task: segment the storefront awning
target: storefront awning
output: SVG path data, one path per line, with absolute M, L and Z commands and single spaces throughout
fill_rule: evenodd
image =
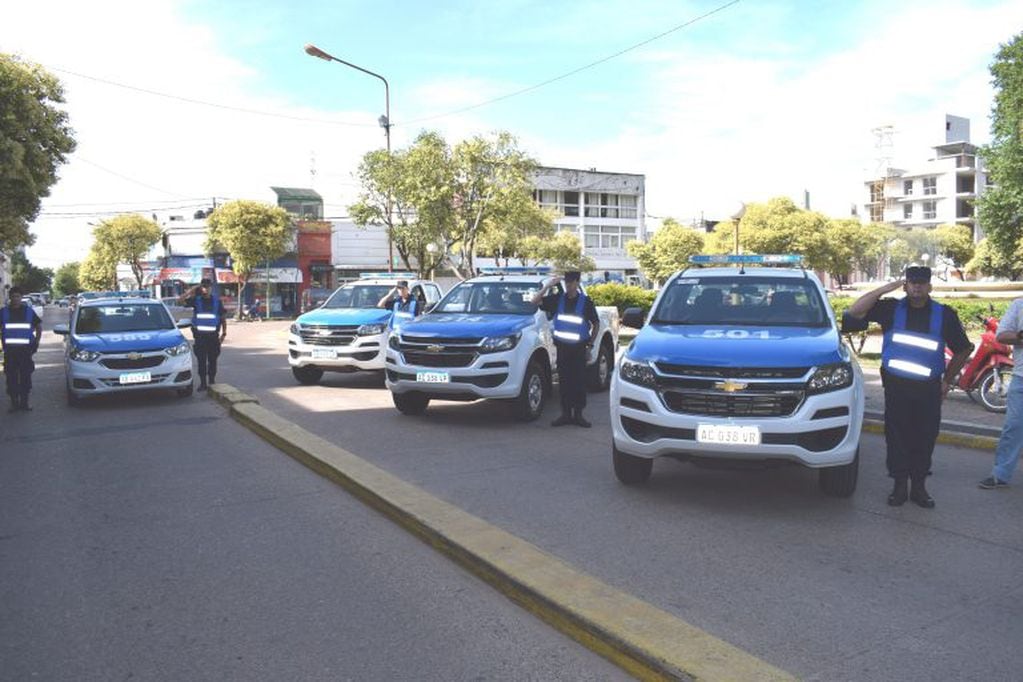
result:
M 269 270 L 269 282 L 279 284 L 302 284 L 302 274 L 300 269 L 296 267 L 271 267 Z M 265 282 L 268 280 L 266 268 L 260 268 L 252 270 L 248 279 L 248 283 Z

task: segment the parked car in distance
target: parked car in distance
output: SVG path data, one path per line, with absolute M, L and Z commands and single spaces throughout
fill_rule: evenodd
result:
M 175 322 L 178 322 L 184 319 L 190 319 L 192 316 L 192 308 L 179 304 L 177 297 L 164 297 L 161 300 L 167 307 Z
M 309 288 L 302 293 L 300 308 L 300 313 L 304 313 L 320 307 L 330 296 L 333 292 L 333 289 L 323 288 Z

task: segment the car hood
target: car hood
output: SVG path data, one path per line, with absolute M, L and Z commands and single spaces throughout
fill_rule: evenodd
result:
M 720 327 L 696 325 L 675 325 L 649 324 L 641 330 L 628 350 L 627 357 L 636 360 L 658 361 L 673 364 L 724 367 L 808 367 L 843 361 L 837 330 L 833 328 L 773 327 Z
M 533 315 L 512 315 L 453 313 L 434 313 L 425 315 L 403 325 L 402 333 L 420 336 L 447 337 L 473 337 L 506 336 L 514 334 L 531 325 L 534 319 Z
M 375 308 L 328 308 L 313 310 L 298 317 L 296 321 L 300 324 L 337 325 L 356 325 L 380 323 L 387 322 L 391 316 L 391 311 L 387 309 Z
M 158 350 L 178 345 L 186 339 L 178 329 L 168 329 L 166 330 L 115 332 L 96 334 L 75 334 L 72 338 L 75 345 L 81 349 L 104 353 L 135 352 Z

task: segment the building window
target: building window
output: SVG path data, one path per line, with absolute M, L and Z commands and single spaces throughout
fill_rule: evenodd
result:
M 599 227 L 595 226 L 586 226 L 584 236 L 584 249 L 593 249 L 600 248 L 600 236 Z
M 600 194 L 587 192 L 585 195 L 585 217 L 600 217 Z
M 635 219 L 637 216 L 637 196 L 633 195 L 620 195 L 620 217 L 623 218 Z
M 913 214 L 913 205 L 910 203 L 908 203 L 903 206 L 904 219 L 908 220 L 912 218 Z
M 937 178 L 935 177 L 922 178 L 923 190 L 923 195 L 934 195 L 937 193 L 936 188 L 936 184 Z
M 617 194 L 601 193 L 601 209 L 600 216 L 606 218 L 619 218 L 618 205 L 618 200 L 619 198 Z
M 567 216 L 578 217 L 580 208 L 579 203 L 580 197 L 580 193 L 575 191 L 566 191 L 563 193 L 564 199 L 564 215 Z
M 904 195 L 909 196 L 913 194 L 913 180 L 907 180 L 903 182 L 904 188 Z
M 936 201 L 925 201 L 922 206 L 923 216 L 923 220 L 931 220 L 936 218 Z

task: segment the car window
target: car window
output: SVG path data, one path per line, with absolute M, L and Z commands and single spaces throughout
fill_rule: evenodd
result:
M 326 302 L 323 307 L 328 308 L 371 308 L 376 307 L 382 297 L 388 293 L 393 287 L 389 285 L 345 285 L 337 290 Z
M 426 295 L 426 299 L 429 304 L 433 304 L 440 300 L 441 296 L 439 286 L 432 284 L 427 284 L 425 287 Z
M 445 296 L 435 310 L 437 312 L 462 312 L 484 314 L 532 314 L 538 309 L 530 300 L 539 287 L 539 283 L 519 282 L 507 282 L 497 280 L 485 282 L 460 283 Z
M 163 305 L 145 304 L 112 304 L 108 306 L 99 305 L 83 307 L 79 309 L 75 327 L 75 333 L 82 334 L 139 331 L 151 331 L 175 328 L 174 324 Z
M 830 323 L 822 300 L 815 286 L 808 280 L 747 276 L 704 278 L 679 278 L 671 282 L 663 294 L 652 319 L 656 323 L 679 324 L 760 325 L 825 327 Z

